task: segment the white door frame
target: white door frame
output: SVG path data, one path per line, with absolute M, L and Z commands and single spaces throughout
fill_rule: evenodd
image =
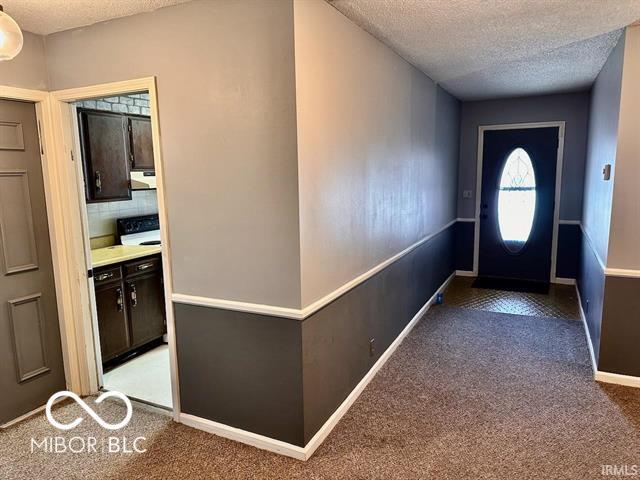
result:
M 558 127 L 558 144 L 556 164 L 555 192 L 553 222 L 553 230 L 551 256 L 551 263 L 550 282 L 557 283 L 556 271 L 557 257 L 559 215 L 561 196 L 562 174 L 564 148 L 565 126 L 565 121 L 522 123 L 478 126 L 478 133 L 476 187 L 475 223 L 474 236 L 474 248 L 473 271 L 474 276 L 478 276 L 479 258 L 480 232 L 480 220 L 481 200 L 484 132 L 494 130 L 526 129 L 533 128 Z
M 88 278 L 88 271 L 91 267 L 86 214 L 82 214 L 84 207 L 84 193 L 82 187 L 82 171 L 78 166 L 80 156 L 77 151 L 77 133 L 73 130 L 77 124 L 73 116 L 75 109 L 70 103 L 81 100 L 145 91 L 149 93 L 155 168 L 156 172 L 158 207 L 159 212 L 165 299 L 173 408 L 173 417 L 177 422 L 180 412 L 179 392 L 174 315 L 172 301 L 173 286 L 170 256 L 170 247 L 167 216 L 164 169 L 162 156 L 156 84 L 155 76 L 130 80 L 50 92 L 52 121 L 50 133 L 55 140 L 56 158 L 60 166 L 62 186 L 67 195 L 61 200 L 67 225 L 66 237 L 68 261 L 66 265 L 71 277 L 75 279 L 75 294 L 71 300 L 75 314 L 67 328 L 67 339 L 75 345 L 75 355 L 70 358 L 70 363 L 78 372 L 77 377 L 72 377 L 71 388 L 74 392 L 85 395 L 97 392 L 102 371 L 99 347 L 94 331 L 96 327 L 95 304 L 91 290 L 92 280 Z
M 64 187 L 61 177 L 62 173 L 55 152 L 55 141 L 52 128 L 52 112 L 49 92 L 5 86 L 0 86 L 0 99 L 33 102 L 35 106 L 41 150 L 41 161 L 52 258 L 58 317 L 61 339 L 64 369 L 67 388 L 72 389 L 80 383 L 81 374 L 78 369 L 76 342 L 73 336 L 74 329 L 73 286 L 74 282 L 72 274 L 68 267 L 67 230 L 67 220 L 65 212 Z

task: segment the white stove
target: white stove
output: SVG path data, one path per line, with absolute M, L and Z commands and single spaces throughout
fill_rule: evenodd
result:
M 121 245 L 160 245 L 161 241 L 160 235 L 158 214 L 123 218 L 117 220 L 117 232 Z
M 146 232 L 136 233 L 121 236 L 120 241 L 122 245 L 158 245 L 161 243 L 160 236 L 160 230 L 154 230 Z

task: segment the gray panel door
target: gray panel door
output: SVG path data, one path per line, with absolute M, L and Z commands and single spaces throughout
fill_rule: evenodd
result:
M 35 106 L 30 103 L 0 100 L 0 393 L 0 425 L 5 423 L 46 403 L 52 393 L 65 389 L 65 383 L 48 226 L 36 119 Z

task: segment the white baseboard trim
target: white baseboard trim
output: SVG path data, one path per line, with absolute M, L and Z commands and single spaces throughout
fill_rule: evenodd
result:
M 244 430 L 185 413 L 180 413 L 179 422 L 191 427 L 222 437 L 269 451 L 294 458 L 300 460 L 307 460 L 306 448 L 298 446 L 285 442 Z
M 585 313 L 584 313 L 581 300 L 580 292 L 576 282 L 575 287 L 578 299 L 579 310 L 585 333 L 588 345 L 592 367 L 594 374 L 594 376 L 597 371 L 597 364 L 594 350 Z
M 362 392 L 406 337 L 435 301 L 437 294 L 443 292 L 456 275 L 454 271 L 445 281 L 419 311 L 415 315 L 398 336 L 390 345 L 347 397 L 309 442 L 303 447 L 298 446 L 264 436 L 185 413 L 180 413 L 179 421 L 184 424 L 219 436 L 253 446 L 258 448 L 305 461 L 309 459 L 326 438 L 357 399 Z
M 640 388 L 640 377 L 637 377 L 625 375 L 606 372 L 600 371 L 599 370 L 595 372 L 595 380 L 600 382 L 620 385 L 637 388 Z
M 476 276 L 474 272 L 472 271 L 460 270 L 456 270 L 455 274 L 456 276 L 467 277 L 474 277 Z
M 640 388 L 640 377 L 637 377 L 625 375 L 606 372 L 598 370 L 597 364 L 593 347 L 585 314 L 583 310 L 579 290 L 576 284 L 576 291 L 578 296 L 579 308 L 587 339 L 590 356 L 595 380 L 600 382 Z
M 553 277 L 552 283 L 558 284 L 569 285 L 576 285 L 576 279 L 572 278 L 557 277 Z

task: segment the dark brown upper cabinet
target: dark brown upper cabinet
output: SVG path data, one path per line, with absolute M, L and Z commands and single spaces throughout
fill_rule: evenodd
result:
M 131 199 L 129 140 L 127 117 L 116 113 L 91 110 L 79 109 L 80 134 L 85 180 L 86 197 L 88 203 Z
M 151 121 L 149 117 L 129 115 L 127 120 L 130 134 L 130 150 L 131 170 L 138 171 L 154 171 L 154 165 Z

